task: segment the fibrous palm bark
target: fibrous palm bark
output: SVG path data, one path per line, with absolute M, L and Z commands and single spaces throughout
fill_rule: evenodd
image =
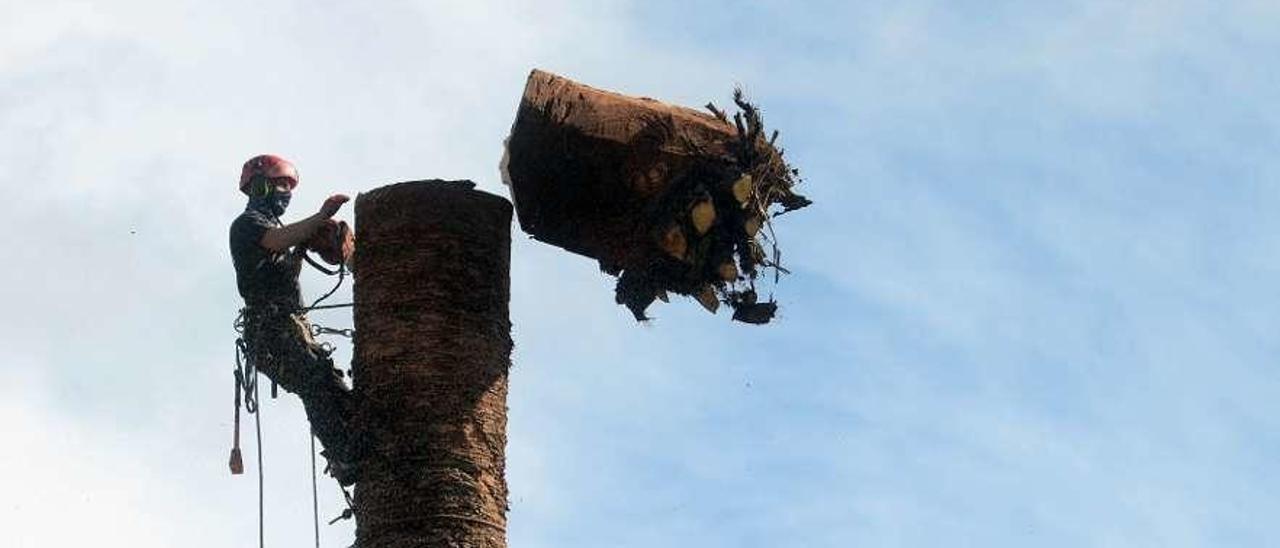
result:
M 740 112 L 732 116 L 708 103 L 706 113 L 642 97 L 633 97 L 595 88 L 536 69 L 528 77 L 500 168 L 511 189 L 521 228 L 539 240 L 598 260 L 603 271 L 619 276 L 615 299 L 643 321 L 648 305 L 672 292 L 694 297 L 714 313 L 721 301 L 734 308 L 734 319 L 750 323 L 768 323 L 777 304 L 757 301 L 756 279 L 763 270 L 783 271 L 771 219 L 782 213 L 808 206 L 810 200 L 794 192 L 800 173 L 784 161 L 782 148 L 776 145 L 777 132 L 766 133 L 760 110 L 737 91 L 733 99 Z
M 359 243 L 354 259 L 356 336 L 353 373 L 358 402 L 354 426 L 364 443 L 360 478 L 354 494 L 357 545 L 363 548 L 452 547 L 506 547 L 507 492 L 505 466 L 507 377 L 512 347 L 508 309 L 511 205 L 506 199 L 474 190 L 467 181 L 417 181 L 386 186 L 358 196 L 355 206 Z

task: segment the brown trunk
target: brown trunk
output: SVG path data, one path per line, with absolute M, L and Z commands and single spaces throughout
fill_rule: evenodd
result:
M 773 303 L 758 303 L 755 282 L 760 268 L 776 268 L 779 252 L 766 258 L 756 237 L 762 221 L 768 227 L 773 205 L 788 211 L 806 206 L 810 201 L 792 191 L 799 172 L 788 166 L 774 142 L 777 134 L 766 135 L 759 110 L 736 91 L 733 102 L 742 110 L 732 118 L 709 103 L 710 114 L 641 97 L 632 97 L 597 89 L 535 69 L 527 80 L 501 165 L 504 181 L 510 185 L 521 228 L 539 240 L 598 260 L 603 271 L 619 276 L 614 298 L 644 321 L 648 305 L 670 292 L 693 296 L 714 312 L 716 299 L 733 307 L 735 319 L 764 324 L 772 315 Z
M 522 230 L 543 241 L 599 260 L 615 269 L 641 267 L 658 251 L 650 219 L 673 183 L 684 178 L 690 169 L 712 162 L 732 163 L 731 147 L 738 140 L 734 125 L 704 112 L 663 103 L 652 99 L 632 97 L 594 88 L 536 69 L 529 76 L 508 144 L 507 174 Z
M 505 199 L 471 189 L 470 182 L 419 181 L 392 185 L 359 195 L 355 205 L 359 242 L 355 256 L 355 354 L 353 372 L 358 404 L 355 426 L 366 443 L 354 499 L 357 545 L 362 548 L 457 547 L 505 548 L 507 496 L 505 469 L 507 375 L 512 347 L 508 309 L 511 205 Z

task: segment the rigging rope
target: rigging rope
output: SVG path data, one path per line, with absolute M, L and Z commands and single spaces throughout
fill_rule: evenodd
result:
M 264 496 L 263 479 L 264 475 L 263 468 L 261 427 L 261 418 L 260 408 L 258 408 L 253 413 L 255 417 L 255 427 L 257 442 L 258 478 L 258 526 L 259 548 L 265 548 L 264 535 Z M 256 402 L 256 390 L 257 380 L 253 382 Z M 257 374 L 256 368 L 254 374 L 255 378 Z
M 335 293 L 344 282 L 347 272 L 345 264 L 340 265 L 336 271 L 330 271 L 315 263 L 309 256 L 304 255 L 309 263 L 317 269 L 329 275 L 337 275 L 338 279 L 334 286 L 326 293 L 314 301 L 308 306 L 301 309 L 303 313 L 314 310 L 337 308 L 352 306 L 353 303 L 321 306 L 320 303 Z M 312 323 L 312 335 L 331 334 L 352 338 L 354 334 L 353 329 L 335 329 Z
M 307 307 L 301 310 L 304 312 L 315 310 L 321 310 L 353 307 L 355 303 L 343 303 L 341 304 L 337 304 Z
M 311 431 L 310 442 L 311 456 L 311 475 L 313 502 L 313 521 L 315 544 L 316 548 L 320 547 L 319 532 L 318 501 L 317 488 L 315 450 L 315 440 L 314 431 Z
M 308 262 L 321 271 L 329 275 L 337 274 L 338 280 L 330 291 L 312 302 L 310 306 L 305 308 L 304 311 L 316 309 L 319 304 L 337 291 L 342 284 L 345 278 L 347 270 L 344 264 L 339 266 L 337 270 L 332 272 L 321 267 L 307 256 Z
M 264 497 L 264 481 L 260 409 L 258 397 L 258 372 L 252 356 L 248 351 L 247 343 L 244 337 L 245 323 L 245 311 L 243 308 L 232 325 L 238 336 L 235 342 L 235 363 L 236 367 L 234 372 L 236 388 L 235 408 L 234 443 L 232 454 L 231 470 L 233 474 L 243 473 L 243 466 L 239 458 L 239 437 L 241 394 L 242 392 L 245 411 L 255 416 L 255 428 L 258 480 L 258 526 L 259 548 L 265 548 Z

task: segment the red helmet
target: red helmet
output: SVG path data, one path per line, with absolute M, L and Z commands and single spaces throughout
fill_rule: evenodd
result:
M 266 154 L 253 157 L 247 161 L 243 166 L 239 184 L 240 191 L 248 194 L 247 187 L 254 176 L 261 175 L 271 179 L 284 177 L 290 180 L 289 186 L 290 190 L 297 186 L 299 180 L 296 168 L 291 162 L 275 155 Z

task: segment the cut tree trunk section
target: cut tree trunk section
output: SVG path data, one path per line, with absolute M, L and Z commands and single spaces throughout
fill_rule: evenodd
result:
M 469 181 L 417 181 L 387 186 L 359 195 L 354 206 L 360 241 L 355 254 L 355 352 L 353 374 L 358 404 L 354 426 L 365 441 L 360 479 L 355 489 L 356 545 L 362 548 L 454 547 L 505 548 L 507 489 L 505 477 L 506 403 L 512 342 L 508 309 L 511 205 L 505 199 L 475 190 Z
M 756 308 L 753 314 L 735 314 L 735 319 L 763 323 L 772 317 L 773 303 L 755 303 L 755 280 L 760 268 L 776 267 L 778 254 L 767 255 L 757 240 L 761 225 L 769 224 L 771 206 L 781 206 L 784 211 L 804 207 L 809 201 L 791 191 L 797 172 L 782 161 L 782 153 L 764 133 L 759 111 L 736 93 L 735 102 L 743 111 L 732 119 L 710 104 L 705 112 L 597 89 L 536 69 L 527 81 L 502 163 L 504 181 L 510 185 L 521 228 L 539 240 L 598 260 L 603 271 L 619 276 L 616 298 L 643 321 L 647 306 L 668 291 L 694 297 L 711 311 L 717 308 L 707 301 L 722 301 L 735 308 Z
M 534 70 L 528 81 L 508 146 L 509 158 L 507 167 L 521 229 L 543 241 L 624 269 L 640 265 L 649 258 L 648 217 L 674 184 L 701 160 L 690 148 L 703 148 L 705 155 L 727 157 L 736 138 L 734 126 L 710 114 L 649 99 L 631 97 L 592 88 L 552 74 Z

